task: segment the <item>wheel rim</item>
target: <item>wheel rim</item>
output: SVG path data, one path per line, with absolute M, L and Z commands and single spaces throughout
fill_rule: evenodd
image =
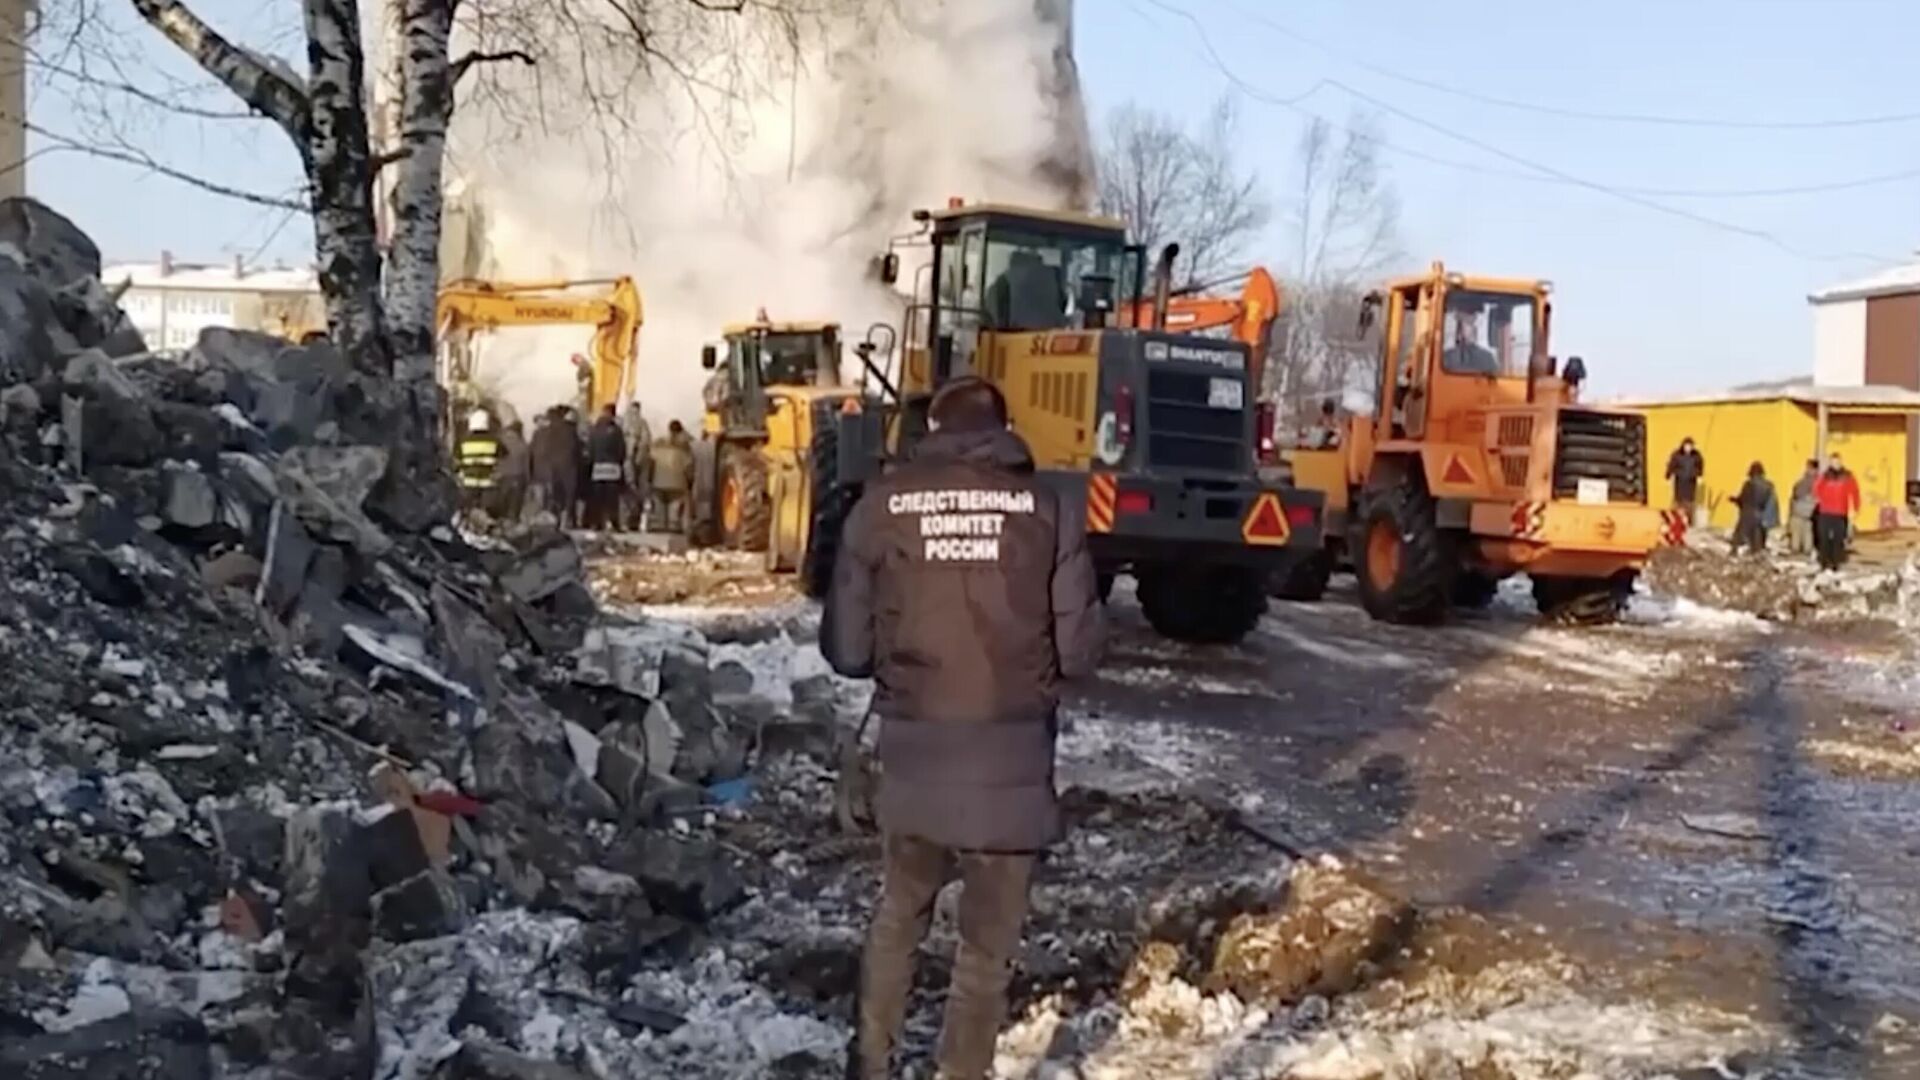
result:
M 1369 531 L 1367 544 L 1366 565 L 1370 583 L 1376 591 L 1385 591 L 1391 588 L 1399 576 L 1402 546 L 1398 530 L 1389 521 L 1380 521 L 1373 524 Z
M 720 519 L 723 530 L 729 535 L 737 533 L 742 522 L 742 501 L 740 488 L 734 476 L 730 474 L 722 479 L 720 498 Z

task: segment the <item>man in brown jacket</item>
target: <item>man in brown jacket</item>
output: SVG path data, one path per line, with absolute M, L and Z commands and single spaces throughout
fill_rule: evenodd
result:
M 992 384 L 966 377 L 947 385 L 931 403 L 929 433 L 904 466 L 874 483 L 850 513 L 827 604 L 821 639 L 825 658 L 844 676 L 874 678 L 881 772 L 876 811 L 884 842 L 884 882 L 864 954 L 854 1076 L 884 1078 L 904 1020 L 916 949 L 928 928 L 937 895 L 956 865 L 963 887 L 958 911 L 959 939 L 938 1053 L 940 1076 L 968 1080 L 988 1076 L 1037 852 L 1056 839 L 1062 826 L 1053 786 L 1055 715 L 1061 680 L 1090 674 L 1098 664 L 1104 632 L 1081 516 L 1035 479 L 1030 451 L 1007 427 L 1006 401 Z

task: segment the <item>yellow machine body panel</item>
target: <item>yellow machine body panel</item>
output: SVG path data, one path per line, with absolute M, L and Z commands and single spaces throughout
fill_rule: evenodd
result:
M 583 325 L 593 328 L 586 352 L 592 374 L 587 404 L 591 413 L 629 398 L 633 389 L 639 332 L 644 322 L 643 303 L 637 286 L 629 276 L 606 279 L 513 282 L 465 279 L 444 285 L 437 300 L 436 320 L 441 341 L 440 381 L 454 399 L 473 394 L 473 337 L 505 328 L 529 326 Z
M 1039 469 L 1085 472 L 1092 462 L 1098 390 L 1100 381 L 1099 350 L 1101 333 L 1097 331 L 990 332 L 981 334 L 979 374 L 999 386 L 1007 400 L 1011 422 L 1027 442 Z

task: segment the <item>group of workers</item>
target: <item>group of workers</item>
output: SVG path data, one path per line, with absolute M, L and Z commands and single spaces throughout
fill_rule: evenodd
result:
M 694 441 L 679 420 L 670 421 L 666 435 L 655 441 L 638 402 L 630 402 L 622 415 L 609 404 L 583 432 L 578 408 L 559 404 L 538 415 L 530 439 L 517 419 L 500 425 L 491 411 L 478 406 L 468 414 L 456 451 L 457 472 L 468 510 L 483 510 L 496 521 L 513 522 L 543 512 L 563 527 L 611 531 L 685 532 L 694 477 Z
M 1846 562 L 1851 535 L 1851 520 L 1862 504 L 1858 481 L 1836 452 L 1829 455 L 1824 469 L 1818 459 L 1808 459 L 1791 492 L 1787 518 L 1789 550 L 1793 555 L 1813 555 L 1822 569 L 1837 570 Z M 1750 464 L 1745 483 L 1733 499 L 1738 512 L 1733 537 L 1734 549 L 1759 554 L 1766 550 L 1770 533 L 1781 524 L 1779 498 L 1760 461 Z M 1705 459 L 1691 437 L 1684 439 L 1668 460 L 1666 475 L 1672 481 L 1674 507 L 1692 517 L 1697 508 Z

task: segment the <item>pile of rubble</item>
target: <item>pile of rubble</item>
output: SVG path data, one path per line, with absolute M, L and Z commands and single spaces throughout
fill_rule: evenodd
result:
M 1920 625 L 1920 567 L 1911 560 L 1894 569 L 1850 566 L 1837 572 L 1822 570 L 1810 560 L 1734 554 L 1722 545 L 1667 548 L 1656 552 L 1645 573 L 1646 584 L 1655 591 L 1714 608 L 1744 612 L 1774 622 L 1836 622 L 1883 621 L 1905 626 Z
M 446 494 L 399 468 L 391 395 L 326 343 L 296 346 L 261 335 L 210 329 L 184 356 L 151 354 L 101 284 L 98 249 L 72 223 L 29 199 L 0 202 L 0 627 L 0 806 L 0 1064 L 28 1076 L 568 1076 L 519 1059 L 540 1040 L 492 1040 L 450 1015 L 403 1053 L 391 1036 L 411 1016 L 397 950 L 518 919 L 566 923 L 583 971 L 648 963 L 651 945 L 688 939 L 746 896 L 741 861 L 694 824 L 734 799 L 763 730 L 783 745 L 829 741 L 780 736 L 786 721 L 738 664 L 717 663 L 698 633 L 613 617 L 597 608 L 570 539 L 534 530 L 484 548 L 446 527 Z M 611 1008 L 623 991 L 618 980 L 601 986 Z

